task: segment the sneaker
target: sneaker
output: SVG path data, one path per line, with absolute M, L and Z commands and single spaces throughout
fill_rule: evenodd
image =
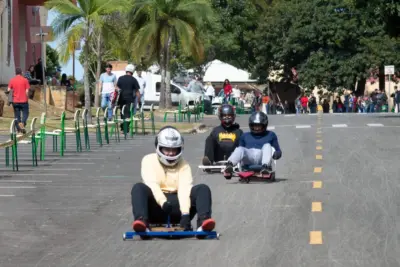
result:
M 226 166 L 223 172 L 224 173 L 224 177 L 227 179 L 230 179 L 232 177 L 232 173 L 234 172 L 233 164 L 230 162 L 229 161 L 226 165 Z
M 204 158 L 203 156 L 202 163 L 204 166 L 211 166 L 212 164 L 212 163 L 206 155 Z
M 149 230 L 146 223 L 142 220 L 140 219 L 133 221 L 132 227 L 135 232 L 145 232 L 149 231 Z
M 212 231 L 215 227 L 216 223 L 214 219 L 210 218 L 205 220 L 204 220 L 198 228 L 197 231 L 202 232 L 200 231 L 205 231 L 207 232 Z
M 262 166 L 262 168 L 260 172 L 262 174 L 268 174 L 272 173 L 272 167 L 265 164 Z

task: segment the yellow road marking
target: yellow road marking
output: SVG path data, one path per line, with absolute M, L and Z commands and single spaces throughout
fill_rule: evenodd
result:
M 322 140 L 316 140 L 317 143 L 322 143 Z
M 314 169 L 314 173 L 321 173 L 322 171 L 322 167 L 315 167 Z
M 310 240 L 309 244 L 314 245 L 316 245 L 323 244 L 322 237 L 322 232 L 320 231 L 310 231 Z
M 322 188 L 322 181 L 313 181 L 313 187 L 314 189 L 318 189 Z
M 317 145 L 316 150 L 322 150 L 324 148 L 322 146 L 318 146 Z
M 312 202 L 312 212 L 322 212 L 322 203 L 320 202 Z
M 322 155 L 316 155 L 316 159 L 318 160 L 322 160 L 323 159 Z
M 322 132 L 321 131 L 317 131 L 317 134 L 321 134 Z

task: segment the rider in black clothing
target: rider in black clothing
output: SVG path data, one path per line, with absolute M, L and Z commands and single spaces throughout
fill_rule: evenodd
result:
M 205 147 L 205 153 L 202 164 L 206 166 L 212 165 L 216 162 L 220 161 L 227 160 L 231 154 L 239 144 L 239 140 L 243 132 L 240 128 L 239 124 L 234 123 L 235 119 L 235 112 L 234 107 L 228 104 L 224 104 L 219 108 L 218 115 L 221 122 L 221 125 L 214 128 L 206 140 Z

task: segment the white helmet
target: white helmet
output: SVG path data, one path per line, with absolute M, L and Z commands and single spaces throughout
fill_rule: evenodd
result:
M 155 139 L 155 145 L 159 160 L 163 165 L 169 166 L 173 166 L 177 164 L 181 158 L 184 148 L 184 140 L 182 136 L 179 131 L 175 128 L 171 126 L 166 126 L 161 129 Z M 172 148 L 179 148 L 177 155 L 171 157 L 166 155 L 161 152 L 161 147 Z
M 135 70 L 135 69 L 134 65 L 130 64 L 128 64 L 125 69 L 126 72 L 131 72 L 133 74 Z

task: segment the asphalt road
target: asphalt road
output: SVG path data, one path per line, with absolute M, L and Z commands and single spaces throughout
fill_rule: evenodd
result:
M 154 151 L 154 136 L 138 137 L 99 148 L 92 139 L 92 151 L 79 154 L 73 152 L 74 144 L 68 141 L 68 153 L 63 159 L 51 152 L 38 169 L 29 166 L 29 145 L 20 145 L 21 172 L 13 173 L 1 166 L 0 183 L 0 267 L 92 266 L 175 266 L 242 266 L 323 267 L 334 266 L 391 267 L 400 266 L 399 245 L 400 222 L 399 151 L 400 117 L 383 115 L 336 115 L 270 116 L 270 125 L 278 136 L 284 154 L 277 167 L 278 183 L 239 184 L 235 181 L 227 181 L 220 175 L 207 175 L 197 169 L 203 153 L 205 134 L 186 136 L 185 157 L 191 164 L 196 183 L 206 183 L 211 187 L 213 195 L 213 216 L 217 222 L 217 229 L 222 235 L 220 240 L 201 241 L 197 240 L 162 241 L 122 241 L 122 233 L 129 229 L 132 222 L 130 191 L 132 184 L 140 180 L 140 162 L 143 155 Z M 246 131 L 247 116 L 241 116 L 237 119 Z

